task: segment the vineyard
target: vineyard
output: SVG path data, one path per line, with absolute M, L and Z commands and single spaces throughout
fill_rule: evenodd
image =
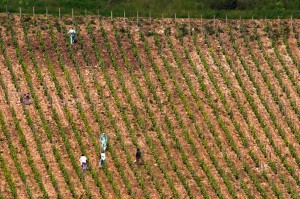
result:
M 0 198 L 291 198 L 300 198 L 300 20 L 232 20 L 120 18 L 77 17 L 73 18 L 36 15 L 36 16 L 1 15 L 0 20 L 0 128 L 1 151 L 0 156 Z M 107 165 L 98 169 L 101 150 L 99 138 L 104 131 L 108 137 L 108 148 L 106 152 Z M 82 153 L 88 158 L 88 171 L 82 173 L 79 160 Z M 144 163 L 138 167 L 135 163 L 135 153 L 137 148 L 141 149 Z M 73 46 L 67 33 L 70 27 L 76 28 L 76 42 Z M 26 105 L 19 100 L 24 93 L 30 93 L 31 105 Z

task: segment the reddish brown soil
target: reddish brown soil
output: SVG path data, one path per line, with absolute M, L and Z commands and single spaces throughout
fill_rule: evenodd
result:
M 266 30 L 267 20 L 243 21 L 230 20 L 228 23 L 239 53 L 235 49 L 224 20 L 202 20 L 194 19 L 190 22 L 179 18 L 176 24 L 173 19 L 156 20 L 141 19 L 138 27 L 135 19 L 115 19 L 113 25 L 109 19 L 83 18 L 76 18 L 77 31 L 83 42 L 81 48 L 79 43 L 72 45 L 73 62 L 68 48 L 66 30 L 73 26 L 71 18 L 52 18 L 47 22 L 43 16 L 38 16 L 34 19 L 24 15 L 23 22 L 16 16 L 11 16 L 10 23 L 17 37 L 17 42 L 23 61 L 30 75 L 33 90 L 30 91 L 26 77 L 19 62 L 6 16 L 0 16 L 1 36 L 19 88 L 15 84 L 2 51 L 0 55 L 0 73 L 10 101 L 6 101 L 4 88 L 0 88 L 0 108 L 19 162 L 26 176 L 26 184 L 22 180 L 11 155 L 4 132 L 0 133 L 1 154 L 20 198 L 28 198 L 26 186 L 30 189 L 34 198 L 43 198 L 42 192 L 34 176 L 16 128 L 11 110 L 14 109 L 28 147 L 30 156 L 49 197 L 55 198 L 59 192 L 63 198 L 71 198 L 72 194 L 64 175 L 68 176 L 77 196 L 87 198 L 86 191 L 90 192 L 93 198 L 102 198 L 96 179 L 97 177 L 107 198 L 116 198 L 119 193 L 122 198 L 144 198 L 147 191 L 150 198 L 159 198 L 162 191 L 161 198 L 173 198 L 176 193 L 179 198 L 189 198 L 189 192 L 196 198 L 202 198 L 201 185 L 211 199 L 218 197 L 214 182 L 224 198 L 231 198 L 234 194 L 239 198 L 251 197 L 262 198 L 262 189 L 269 198 L 275 198 L 279 194 L 285 198 L 300 197 L 299 185 L 300 169 L 299 156 L 300 152 L 299 129 L 300 91 L 300 76 L 298 68 L 300 61 L 300 37 L 299 20 L 293 20 L 293 29 L 289 21 L 269 20 L 270 30 Z M 57 183 L 57 187 L 53 186 L 46 167 L 38 151 L 38 146 L 19 99 L 22 94 L 29 91 L 36 95 L 45 120 L 51 130 L 52 140 L 49 140 L 37 107 L 33 104 L 26 106 L 51 171 Z M 98 168 L 100 145 L 99 141 L 101 124 L 108 136 L 114 154 L 107 152 L 107 173 Z M 81 144 L 89 160 L 89 166 L 95 174 L 89 171 L 84 174 L 84 184 L 74 167 L 82 153 Z M 12 191 L 1 167 L 0 172 L 0 193 L 5 198 L 12 198 Z M 44 79 L 41 83 L 30 56 L 30 52 L 24 36 L 24 25 L 28 27 L 28 35 L 33 54 Z M 52 107 L 57 112 L 60 123 L 65 133 L 69 147 L 76 160 L 72 162 L 53 114 Z M 144 157 L 145 165 L 138 167 L 134 165 L 136 147 L 134 140 L 141 149 Z M 148 43 L 151 55 L 158 70 L 152 65 L 148 57 L 139 31 L 143 32 Z M 101 31 L 101 25 L 104 28 L 115 60 L 114 66 Z M 89 22 L 91 27 L 103 66 L 98 62 L 92 39 L 88 31 Z M 54 74 L 62 90 L 63 100 L 59 95 L 49 68 L 49 62 L 54 69 Z M 128 62 L 128 68 L 119 48 L 114 31 L 115 25 Z M 259 71 L 247 48 L 245 38 L 250 44 L 254 57 L 259 60 Z M 135 45 L 144 69 L 142 69 L 131 45 L 130 36 Z M 200 76 L 197 76 L 185 54 L 185 47 Z M 243 87 L 250 95 L 259 116 L 254 112 Z M 44 53 L 39 41 L 37 31 L 40 31 L 46 49 Z M 281 33 L 281 27 L 286 28 L 286 36 L 290 52 Z M 276 55 L 272 42 L 274 42 L 282 59 L 283 65 Z M 51 38 L 50 26 L 52 26 L 58 49 Z M 170 76 L 161 56 L 165 58 L 174 79 Z M 46 87 L 52 100 L 52 105 L 43 91 Z M 259 48 L 256 31 L 263 45 L 263 51 Z M 183 75 L 180 66 L 191 82 L 191 88 Z M 77 104 L 83 108 L 87 126 Z M 55 157 L 54 148 L 58 148 L 58 155 L 62 164 Z M 146 77 L 150 78 L 153 91 L 149 89 Z M 263 52 L 270 58 L 274 70 L 265 58 Z M 125 179 L 132 190 L 131 196 L 125 185 Z M 199 82 L 201 78 L 207 90 L 206 94 Z M 96 122 L 93 106 L 101 120 Z M 160 40 L 161 52 L 155 43 L 155 39 Z M 102 100 L 105 100 L 112 117 L 108 113 Z M 197 53 L 196 44 L 203 55 L 202 59 Z M 270 83 L 270 89 L 263 77 L 263 72 Z M 195 146 L 194 150 L 186 136 L 187 134 Z M 242 85 L 238 83 L 237 74 L 242 78 Z M 240 133 L 245 137 L 248 145 L 244 144 Z M 275 37 L 270 36 L 270 31 L 279 34 Z M 282 85 L 276 75 L 276 71 L 280 74 Z M 194 115 L 195 121 L 189 117 L 189 111 Z M 139 117 L 144 123 L 144 128 L 139 124 Z M 177 62 L 172 53 L 173 48 L 177 56 Z M 209 64 L 207 69 L 203 63 L 203 59 Z M 174 131 L 170 132 L 166 119 Z M 285 137 L 279 133 L 277 129 L 282 129 Z M 69 122 L 68 111 L 74 123 Z M 80 67 L 77 72 L 73 61 Z M 120 134 L 121 142 L 117 137 L 116 130 Z M 192 35 L 188 35 L 190 25 L 192 30 Z M 245 62 L 244 66 L 240 61 L 239 55 Z M 118 164 L 113 159 L 113 154 L 117 157 Z M 62 165 L 66 170 L 66 174 L 60 169 Z M 70 78 L 74 94 L 68 82 Z M 56 50 L 61 54 L 61 63 Z M 176 144 L 176 139 L 180 144 L 180 150 Z M 128 155 L 133 162 L 126 161 Z M 181 44 L 180 33 L 184 34 Z M 111 175 L 115 186 L 110 183 Z M 173 47 L 168 44 L 168 39 L 172 42 Z M 276 104 L 274 94 L 279 98 Z M 186 160 L 182 160 L 182 155 L 187 156 Z M 129 92 L 127 97 L 123 87 Z M 140 93 L 145 97 L 145 105 Z M 241 157 L 233 149 L 234 145 Z M 163 88 L 160 79 L 166 84 Z M 89 94 L 92 103 L 86 98 Z M 138 110 L 136 115 L 132 106 Z M 50 58 L 48 64 L 45 55 Z M 66 68 L 63 72 L 60 64 Z M 168 94 L 174 106 L 168 100 Z M 98 143 L 94 146 L 93 139 Z M 122 173 L 118 170 L 119 163 Z M 241 106 L 246 114 L 241 112 Z M 86 52 L 87 60 L 83 57 Z M 165 34 L 168 29 L 170 34 Z

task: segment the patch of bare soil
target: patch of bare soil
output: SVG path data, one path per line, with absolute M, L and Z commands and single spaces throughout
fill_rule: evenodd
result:
M 42 198 L 42 192 L 34 175 L 14 123 L 18 121 L 35 167 L 49 197 L 56 197 L 58 191 L 65 198 L 72 197 L 72 187 L 77 197 L 86 197 L 86 191 L 90 192 L 93 198 L 100 198 L 102 190 L 107 198 L 116 198 L 118 193 L 124 198 L 145 198 L 147 193 L 152 198 L 173 198 L 177 193 L 180 198 L 188 198 L 190 193 L 196 198 L 202 198 L 201 189 L 211 198 L 219 197 L 217 191 L 225 198 L 233 197 L 244 198 L 250 196 L 259 197 L 265 194 L 272 198 L 279 194 L 285 198 L 299 197 L 299 159 L 300 145 L 299 134 L 299 72 L 298 68 L 300 47 L 298 20 L 293 20 L 292 24 L 287 20 L 224 20 L 176 19 L 155 19 L 141 18 L 138 25 L 136 20 L 116 18 L 113 23 L 107 18 L 98 19 L 92 16 L 71 18 L 63 17 L 60 21 L 54 17 L 37 16 L 23 16 L 22 22 L 17 15 L 12 17 L 0 16 L 2 40 L 19 86 L 15 87 L 11 73 L 2 52 L 0 58 L 0 73 L 8 92 L 10 102 L 6 103 L 4 89 L 0 89 L 0 105 L 17 157 L 26 176 L 26 183 L 22 182 L 4 135 L 0 133 L 1 155 L 10 173 L 19 196 L 27 198 L 26 185 L 30 188 L 33 197 Z M 107 151 L 107 170 L 97 168 L 101 152 L 99 138 L 103 131 L 107 133 L 111 150 Z M 89 158 L 89 167 L 93 170 L 84 174 L 84 181 L 74 169 L 83 150 Z M 12 191 L 1 167 L 0 172 L 0 190 L 5 199 L 12 197 Z M 27 118 L 19 99 L 26 91 L 36 95 L 38 104 L 26 105 Z M 9 28 L 9 21 L 16 35 L 20 54 L 31 77 L 25 75 L 20 64 Z M 77 42 L 69 48 L 67 30 L 73 26 L 77 32 Z M 145 164 L 138 167 L 134 164 L 136 147 L 141 149 Z M 38 151 L 38 142 L 40 142 L 47 164 Z M 50 170 L 58 184 L 55 188 L 49 176 Z M 23 27 L 27 27 L 30 49 L 26 40 Z M 150 57 L 141 35 L 141 31 L 148 44 Z M 56 123 L 52 108 L 56 111 L 60 126 Z M 47 125 L 51 131 L 51 141 L 46 134 Z M 108 44 L 101 31 L 101 25 L 106 32 Z M 39 41 L 39 32 L 45 47 L 44 51 Z M 124 53 L 119 49 L 116 31 Z M 11 113 L 11 108 L 16 110 L 16 119 Z M 89 32 L 89 26 L 95 38 L 94 42 Z M 68 154 L 69 149 L 74 156 L 75 162 Z M 66 141 L 60 131 L 65 132 Z M 32 91 L 28 85 L 29 81 L 32 86 Z M 31 118 L 32 126 L 27 123 Z M 259 39 L 263 49 L 259 48 Z M 34 125 L 36 135 L 32 130 Z

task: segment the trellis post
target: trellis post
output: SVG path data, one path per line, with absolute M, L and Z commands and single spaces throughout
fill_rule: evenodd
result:
M 151 25 L 151 12 L 149 11 L 150 23 Z
M 72 21 L 74 17 L 74 11 L 72 7 Z
M 33 5 L 33 17 L 35 17 L 35 9 Z
M 175 14 L 175 22 L 176 24 L 176 19 L 177 17 L 175 12 Z
M 111 22 L 113 19 L 113 12 L 111 10 Z
M 124 12 L 124 23 L 126 23 L 126 17 L 125 19 L 126 15 L 125 10 Z
M 22 18 L 22 14 L 21 7 L 19 7 L 20 19 Z
M 189 27 L 189 32 L 191 36 L 191 22 L 189 13 L 188 13 Z
M 46 18 L 48 21 L 48 8 L 46 6 Z
M 59 9 L 59 21 L 61 17 L 60 11 L 60 7 Z
M 213 18 L 213 24 L 215 29 L 215 14 Z
M 201 28 L 203 28 L 203 24 L 202 17 L 202 13 L 201 15 Z

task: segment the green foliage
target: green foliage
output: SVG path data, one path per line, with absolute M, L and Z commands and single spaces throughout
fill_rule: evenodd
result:
M 215 34 L 215 30 L 214 27 L 208 24 L 205 24 L 204 27 L 206 33 L 210 35 L 211 35 Z
M 107 148 L 120 179 L 125 185 L 121 192 L 109 167 L 105 167 L 99 172 L 91 167 L 89 174 L 102 197 L 106 198 L 106 192 L 99 178 L 105 175 L 116 198 L 120 198 L 124 190 L 134 199 L 136 186 L 145 199 L 152 195 L 147 186 L 150 182 L 161 199 L 166 197 L 161 181 L 155 177 L 158 171 L 169 190 L 172 198 L 180 198 L 176 185 L 173 181 L 174 176 L 190 198 L 195 197 L 195 188 L 202 194 L 203 198 L 209 198 L 210 194 L 205 190 L 208 185 L 217 197 L 224 198 L 228 195 L 233 198 L 238 198 L 237 190 L 241 190 L 249 198 L 253 198 L 253 187 L 262 198 L 267 198 L 270 190 L 278 199 L 287 194 L 293 198 L 297 198 L 297 193 L 294 189 L 300 182 L 297 172 L 300 167 L 300 160 L 296 147 L 300 142 L 300 137 L 293 119 L 285 115 L 287 106 L 289 113 L 299 117 L 300 111 L 292 94 L 290 88 L 295 96 L 300 97 L 300 88 L 296 80 L 297 76 L 288 67 L 300 68 L 287 39 L 297 33 L 293 26 L 293 33 L 280 25 L 275 28 L 268 23 L 258 31 L 254 29 L 251 33 L 255 39 L 251 42 L 249 27 L 243 25 L 232 27 L 220 28 L 209 23 L 197 33 L 188 31 L 186 24 L 174 23 L 176 27 L 166 25 L 163 34 L 157 34 L 155 29 L 142 31 L 144 24 L 135 32 L 136 24 L 119 29 L 113 19 L 106 30 L 103 21 L 95 21 L 78 26 L 81 20 L 72 22 L 78 31 L 78 44 L 71 46 L 68 36 L 55 31 L 67 32 L 66 25 L 67 21 L 47 21 L 44 31 L 50 34 L 52 43 L 49 48 L 44 42 L 41 30 L 37 32 L 36 43 L 45 62 L 45 69 L 55 88 L 50 90 L 57 98 L 66 99 L 66 93 L 75 99 L 78 91 L 82 91 L 82 97 L 88 105 L 83 107 L 77 100 L 72 109 L 64 105 L 59 113 L 51 104 L 49 122 L 46 118 L 37 95 L 37 88 L 45 95 L 48 102 L 52 102 L 42 71 L 38 64 L 28 31 L 36 21 L 24 20 L 18 30 L 23 29 L 28 63 L 32 61 L 32 66 L 27 67 L 21 45 L 12 24 L 3 24 L 10 41 L 0 38 L 1 52 L 14 89 L 19 92 L 24 86 L 17 75 L 24 77 L 33 99 L 34 106 L 29 109 L 22 107 L 23 113 L 32 133 L 40 157 L 53 186 L 57 194 L 57 198 L 61 198 L 56 179 L 45 156 L 39 135 L 32 118 L 31 108 L 35 110 L 46 140 L 50 143 L 51 151 L 67 187 L 74 198 L 79 197 L 66 168 L 63 164 L 59 149 L 54 144 L 50 124 L 55 125 L 59 132 L 54 135 L 59 137 L 75 175 L 87 198 L 91 198 L 92 194 L 89 186 L 90 178 L 85 179 L 78 166 L 68 135 L 68 131 L 61 122 L 61 111 L 82 153 L 87 152 L 87 146 L 92 147 L 98 156 L 101 149 L 94 136 L 93 127 L 88 119 L 87 107 L 101 131 L 105 131 L 105 122 L 109 122 L 117 141 L 118 148 L 124 155 L 126 163 L 135 181 L 135 185 L 127 176 L 117 155 L 112 147 Z M 10 104 L 10 96 L 0 73 L 0 81 L 5 101 L 22 148 L 27 156 L 27 161 L 38 189 L 45 199 L 48 196 L 32 158 L 22 129 L 23 123 L 18 120 L 15 109 Z M 147 161 L 140 170 L 135 166 L 126 142 L 129 141 L 131 146 L 138 147 L 140 134 L 135 131 L 142 131 L 146 147 L 156 165 L 156 169 Z M 26 177 L 11 140 L 8 125 L 0 110 L 0 124 L 7 141 L 9 152 L 30 198 L 31 188 L 26 185 Z M 100 113 L 87 85 L 82 70 L 88 70 L 95 91 L 103 109 Z M 17 196 L 16 187 L 0 154 L 0 165 L 13 197 Z M 103 92 L 103 88 L 95 71 L 101 73 L 111 97 L 108 102 Z M 149 122 L 157 143 L 146 133 L 145 116 Z M 8 50 L 12 50 L 21 70 L 16 72 Z M 273 53 L 269 53 L 260 37 L 266 35 Z M 65 63 L 71 63 L 73 73 L 79 81 L 74 82 Z M 128 81 L 141 103 L 138 106 L 128 86 Z M 98 68 L 90 67 L 90 52 L 95 59 Z M 166 163 L 171 167 L 167 169 L 160 156 L 160 152 L 164 153 Z M 285 46 L 287 55 L 282 54 L 278 41 Z M 84 138 L 78 125 L 82 125 L 87 134 Z M 284 56 L 289 56 L 292 61 L 289 66 Z M 129 138 L 123 139 L 121 131 L 125 131 Z M 57 67 L 52 66 L 52 59 L 57 59 Z M 124 125 L 121 130 L 117 123 L 121 120 Z M 66 90 L 62 85 L 58 78 L 62 81 L 66 81 Z M 249 91 L 246 79 L 254 89 Z M 84 39 L 90 40 L 90 46 L 85 45 Z M 88 33 L 86 37 L 80 35 L 82 30 Z M 174 160 L 174 151 L 181 160 Z M 197 121 L 196 114 L 200 115 L 201 123 Z M 76 111 L 76 119 L 72 114 L 71 109 Z M 200 169 L 203 174 L 199 174 L 194 168 Z M 243 57 L 245 53 L 249 55 L 248 60 Z M 252 48 L 254 43 L 257 47 L 256 52 Z M 268 99 L 264 96 L 263 89 L 268 95 Z M 156 144 L 163 150 L 158 152 Z M 279 122 L 278 115 L 284 115 Z M 267 170 L 260 168 L 266 164 Z M 82 54 L 80 61 L 77 53 Z M 257 52 L 261 54 L 259 62 Z M 270 75 L 277 82 L 271 81 Z M 110 103 L 114 104 L 112 112 Z M 262 69 L 261 60 L 265 63 Z M 158 118 L 156 112 L 162 114 Z M 89 143 L 85 145 L 85 137 Z M 49 56 L 50 51 L 55 55 Z M 189 180 L 193 181 L 192 188 Z M 239 87 L 238 94 L 235 87 Z M 271 107 L 268 100 L 272 100 Z M 106 118 L 102 118 L 102 111 Z M 275 156 L 271 158 L 269 153 Z
M 210 3 L 210 7 L 213 9 L 236 9 L 237 7 L 237 1 L 239 0 L 211 0 Z
M 167 36 L 171 34 L 171 29 L 172 28 L 168 27 L 164 29 L 164 34 Z M 153 34 L 152 33 L 152 35 L 153 35 Z
M 181 24 L 179 24 L 177 28 L 177 37 L 181 38 L 189 34 L 189 31 L 187 27 L 187 24 L 183 23 Z M 169 34 L 165 36 L 171 35 Z
M 248 76 L 255 87 L 259 97 L 262 103 L 270 115 L 271 120 L 274 124 L 275 127 L 278 131 L 280 136 L 281 136 L 285 143 L 289 148 L 293 156 L 296 160 L 297 164 L 299 163 L 299 158 L 294 152 L 293 145 L 289 144 L 287 140 L 283 130 L 279 124 L 275 121 L 275 117 L 273 112 L 272 112 L 267 104 L 266 100 L 263 98 L 257 83 L 254 78 L 251 72 L 244 59 L 241 58 L 238 45 L 236 45 L 234 37 L 232 33 L 231 28 L 227 28 L 230 35 L 230 40 L 232 43 L 235 51 L 238 57 Z M 280 159 L 282 163 L 286 168 L 295 180 L 298 185 L 300 179 L 295 175 L 295 171 L 293 167 L 287 163 L 279 148 L 275 144 L 273 139 L 269 132 L 269 130 L 266 126 L 265 122 L 263 121 L 262 117 L 258 111 L 257 106 L 250 102 L 253 100 L 248 91 L 246 91 L 239 74 L 236 74 L 236 77 L 239 83 L 246 95 L 246 97 L 256 116 L 268 139 L 276 154 Z M 258 61 L 253 52 L 251 46 L 248 42 L 248 40 L 245 35 L 244 38 L 245 44 L 252 59 L 259 72 L 262 72 L 259 65 Z M 256 31 L 256 35 L 258 39 L 258 45 L 260 46 L 260 50 L 263 52 L 265 59 L 269 60 L 263 48 L 257 32 Z M 233 65 L 229 57 L 230 56 L 226 56 L 226 60 L 228 61 L 230 66 Z M 276 94 L 273 93 L 273 98 L 276 98 Z M 226 50 L 223 50 L 224 55 Z M 261 76 L 264 76 L 263 72 Z M 271 163 L 273 162 L 268 162 Z
M 36 14 L 45 14 L 47 6 L 49 15 L 50 14 L 58 15 L 58 9 L 61 8 L 61 14 L 70 16 L 73 7 L 75 15 L 84 15 L 86 9 L 88 15 L 97 15 L 99 9 L 101 16 L 110 16 L 110 12 L 113 11 L 114 16 L 122 17 L 125 10 L 128 17 L 135 17 L 138 11 L 141 17 L 148 17 L 150 11 L 153 18 L 154 17 L 160 17 L 163 12 L 165 17 L 173 17 L 176 12 L 177 16 L 186 18 L 190 13 L 190 16 L 200 18 L 201 15 L 206 18 L 212 18 L 214 14 L 217 17 L 225 18 L 226 15 L 231 18 L 239 18 L 240 15 L 243 18 L 251 18 L 253 15 L 258 18 L 264 18 L 266 15 L 270 18 L 277 18 L 278 15 L 288 17 L 292 14 L 299 17 L 300 15 L 298 11 L 300 8 L 299 0 L 227 0 L 175 0 L 171 1 L 161 0 L 144 0 L 136 1 L 114 0 L 108 0 L 104 1 L 92 0 L 81 1 L 77 0 L 50 0 L 44 1 L 26 0 L 0 0 L 0 12 L 6 12 L 6 8 L 5 5 L 8 4 L 8 12 L 19 13 L 19 6 L 23 9 L 22 13 L 32 14 L 32 8 L 34 5 Z

